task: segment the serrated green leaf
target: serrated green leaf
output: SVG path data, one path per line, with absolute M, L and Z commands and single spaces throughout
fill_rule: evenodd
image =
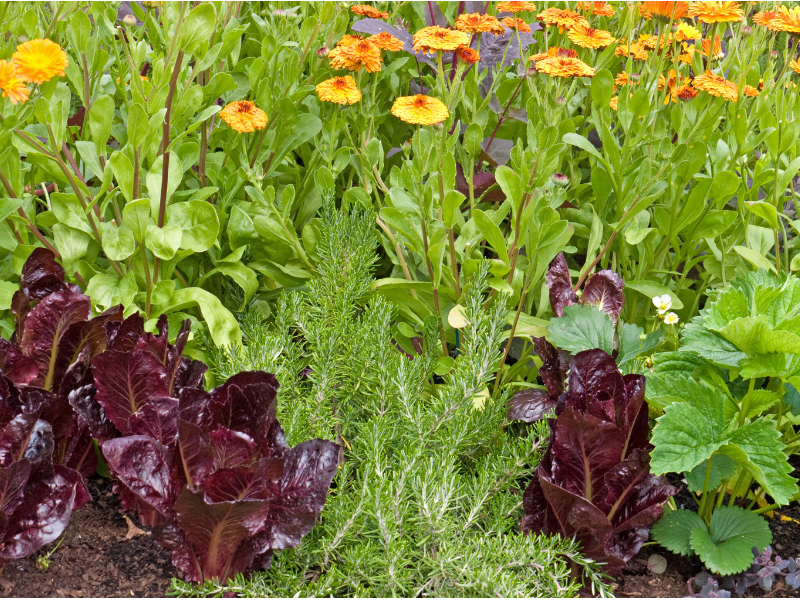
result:
M 708 531 L 704 528 L 694 528 L 690 535 L 690 546 L 709 569 L 715 573 L 725 576 L 746 570 L 753 562 L 752 548 L 756 547 L 760 553 L 772 540 L 772 534 L 766 520 L 762 517 L 737 506 L 722 506 L 712 513 Z
M 548 328 L 550 335 L 550 341 L 557 347 L 572 353 L 597 348 L 601 349 L 610 354 L 613 352 L 614 326 L 608 314 L 593 306 L 573 305 L 564 308 L 564 317 L 553 318 Z
M 735 474 L 737 465 L 736 461 L 723 454 L 715 454 L 709 459 L 702 462 L 693 469 L 683 474 L 690 491 L 699 493 L 703 491 L 708 460 L 711 460 L 711 469 L 709 478 L 708 489 L 712 490 L 718 487 L 724 479 L 732 477 Z
M 693 511 L 681 509 L 671 512 L 665 515 L 652 527 L 651 532 L 654 540 L 667 549 L 684 557 L 694 553 L 690 543 L 690 535 L 696 528 L 706 532 L 706 526 L 702 519 Z

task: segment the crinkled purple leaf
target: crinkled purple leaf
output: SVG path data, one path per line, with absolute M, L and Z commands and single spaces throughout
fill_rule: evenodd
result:
M 71 393 L 81 387 L 93 384 L 93 377 L 91 363 L 91 351 L 89 347 L 85 346 L 76 359 L 65 371 L 58 384 L 58 395 L 67 399 Z
M 139 338 L 144 334 L 144 319 L 139 313 L 135 313 L 121 322 L 113 321 L 105 323 L 106 336 L 107 340 L 107 349 L 122 352 L 129 352 L 133 351 Z
M 106 349 L 106 337 L 104 325 L 107 321 L 122 321 L 122 309 L 121 305 L 106 311 L 102 314 L 90 320 L 73 323 L 68 329 L 58 345 L 54 376 L 54 382 L 59 384 L 65 372 L 78 359 L 81 352 L 85 347 L 89 349 L 89 358 L 93 357 L 102 352 Z
M 212 413 L 215 424 L 221 425 L 229 429 L 243 432 L 260 441 L 264 437 L 270 438 L 267 444 L 259 443 L 263 451 L 268 451 L 265 446 L 277 445 L 284 449 L 283 432 L 275 430 L 281 426 L 277 422 L 274 405 L 276 400 L 278 383 L 274 375 L 263 372 L 243 372 L 232 377 L 223 385 L 210 392 Z
M 551 397 L 555 400 L 564 392 L 566 375 L 568 369 L 568 365 L 561 365 L 563 355 L 569 356 L 569 353 L 561 353 L 549 342 L 543 337 L 533 337 L 535 351 L 542 361 L 542 365 L 537 372 L 541 378 Z
M 32 309 L 26 318 L 20 343 L 21 351 L 34 360 L 39 368 L 39 373 L 32 383 L 51 390 L 56 374 L 58 356 L 57 349 L 72 325 L 88 319 L 91 307 L 89 298 L 83 294 L 69 291 L 60 291 L 49 295 L 40 301 L 38 305 Z M 69 365 L 63 365 L 64 370 Z
M 269 512 L 263 533 L 259 534 L 259 551 L 283 549 L 297 546 L 305 534 L 309 532 L 324 506 L 328 490 L 337 468 L 339 455 L 339 445 L 326 440 L 314 439 L 297 445 L 286 453 L 285 458 L 284 472 L 279 484 L 279 491 L 269 504 Z
M 200 489 L 205 493 L 207 501 L 214 502 L 228 502 L 238 500 L 248 500 L 269 499 L 278 492 L 284 469 L 285 461 L 280 458 L 263 459 L 252 466 L 218 470 L 207 477 L 201 482 Z
M 532 423 L 540 420 L 556 407 L 556 401 L 546 391 L 538 389 L 527 388 L 519 391 L 507 402 L 507 419 L 511 421 L 516 420 L 522 421 L 528 423 Z
M 175 444 L 178 432 L 178 401 L 173 398 L 163 396 L 153 398 L 128 419 L 128 425 L 132 434 L 152 437 L 164 446 L 169 447 Z
M 181 493 L 176 504 L 177 521 L 199 558 L 203 578 L 208 579 L 216 577 L 220 581 L 226 581 L 238 571 L 243 570 L 243 565 L 233 563 L 239 546 L 263 528 L 265 518 L 270 509 L 270 502 L 261 500 L 212 503 L 205 502 L 203 492 L 193 492 L 187 489 Z M 247 564 L 251 561 L 250 557 L 243 557 Z
M 549 290 L 549 296 L 550 302 L 553 312 L 556 317 L 564 317 L 563 311 L 564 307 L 576 304 L 579 299 L 573 290 L 571 278 L 566 260 L 561 252 L 551 261 L 546 277 L 546 283 Z
M 32 301 L 40 300 L 50 294 L 60 291 L 66 291 L 68 288 L 64 280 L 64 270 L 55 260 L 54 254 L 49 250 L 42 248 L 35 248 L 23 266 L 19 282 L 19 289 L 12 298 L 12 312 L 16 316 L 15 337 L 18 342 L 22 337 L 24 324 L 31 307 Z
M 77 471 L 85 478 L 91 477 L 96 473 L 97 455 L 94 445 L 94 441 L 87 426 L 82 426 L 74 436 L 57 440 L 54 451 L 53 458 L 54 463 L 68 467 Z
M 53 431 L 50 425 L 44 421 L 40 420 L 36 414 L 20 414 L 10 421 L 0 432 L 0 465 L 7 467 L 14 462 L 25 458 L 30 462 L 33 469 L 47 467 L 50 463 L 54 447 Z
M 167 388 L 170 396 L 176 397 L 180 389 L 187 387 L 202 389 L 203 376 L 208 367 L 200 361 L 183 357 L 184 350 L 189 337 L 191 321 L 187 319 L 182 324 L 174 345 L 168 349 L 166 366 L 167 378 Z
M 29 479 L 31 468 L 30 462 L 26 459 L 22 459 L 12 463 L 11 465 L 5 468 L 0 468 L 0 512 L 10 515 L 21 505 L 24 499 L 24 495 L 25 487 Z
M 252 465 L 257 458 L 257 445 L 251 436 L 241 431 L 236 431 L 219 426 L 208 436 L 215 463 L 215 469 L 232 468 Z
M 168 319 L 166 315 L 162 314 L 157 321 L 156 328 L 158 332 L 156 335 L 148 332 L 143 333 L 137 341 L 133 351 L 148 351 L 152 353 L 162 365 L 167 365 L 168 359 L 169 344 L 168 327 Z
M 199 426 L 183 419 L 179 419 L 179 441 L 178 448 L 181 456 L 182 466 L 188 482 L 191 487 L 198 485 L 215 469 L 215 457 L 208 436 Z
M 39 366 L 33 359 L 25 355 L 16 345 L 1 338 L 0 339 L 0 371 L 10 380 L 17 385 L 26 385 L 35 379 L 39 372 Z
M 167 449 L 156 441 L 146 436 L 137 435 L 105 441 L 102 446 L 103 454 L 113 474 L 140 499 L 165 516 L 171 514 L 179 491 L 170 472 L 170 461 Z
M 615 324 L 624 306 L 625 298 L 623 290 L 624 283 L 621 277 L 613 271 L 607 270 L 602 270 L 592 276 L 583 288 L 583 292 L 580 298 L 580 303 L 584 305 L 591 305 L 608 314 Z
M 178 394 L 180 418 L 205 430 L 209 428 L 213 421 L 211 403 L 211 395 L 203 390 L 194 388 L 181 388 Z
M 66 527 L 73 510 L 79 508 L 86 499 L 80 497 L 83 484 L 80 474 L 73 470 L 56 465 L 52 477 L 35 481 L 26 488 L 24 500 L 9 519 L 6 539 L 0 551 L 0 557 L 7 560 L 21 558 L 58 539 Z
M 523 496 L 523 508 L 525 513 L 522 519 L 520 529 L 522 534 L 527 534 L 531 533 L 538 534 L 542 533 L 547 534 L 560 531 L 560 527 L 552 509 L 544 495 L 539 479 L 538 473 L 534 472 L 533 478 L 525 490 Z
M 167 396 L 166 379 L 166 370 L 163 364 L 151 353 L 146 350 L 139 350 L 132 352 L 105 351 L 92 360 L 95 383 L 97 389 L 96 400 L 103 408 L 107 416 L 122 434 L 127 435 L 130 431 L 128 420 L 131 415 L 147 404 L 154 397 Z
M 201 567 L 191 545 L 186 539 L 184 533 L 177 523 L 173 520 L 157 524 L 153 527 L 152 532 L 154 538 L 160 546 L 171 552 L 173 565 L 183 571 L 188 580 L 198 582 L 202 581 Z
M 416 57 L 419 62 L 427 64 L 435 70 L 437 65 L 429 57 L 422 53 L 415 53 L 413 49 L 413 35 L 406 31 L 393 26 L 378 19 L 365 18 L 357 21 L 351 24 L 351 30 L 356 32 L 376 35 L 385 31 L 402 42 L 404 51 Z
M 78 417 L 78 424 L 87 426 L 93 438 L 97 439 L 99 444 L 120 434 L 117 429 L 106 416 L 105 412 L 95 398 L 96 390 L 94 384 L 89 384 L 72 391 L 67 399 Z
M 21 409 L 19 391 L 12 381 L 5 377 L 1 370 L 0 372 L 0 425 L 8 423 Z
M 74 435 L 76 431 L 76 420 L 72 408 L 67 399 L 51 392 L 38 388 L 27 386 L 21 392 L 20 396 L 24 413 L 37 414 L 39 418 L 46 422 L 51 426 L 54 438 L 59 439 Z
M 568 391 L 562 402 L 559 403 L 559 408 L 571 407 L 578 411 L 591 411 L 595 416 L 616 422 L 615 408 L 625 406 L 626 400 L 626 394 L 624 380 L 613 358 L 607 353 L 599 348 L 580 352 L 574 356 L 571 362 L 568 380 Z M 598 403 L 597 408 L 592 405 Z

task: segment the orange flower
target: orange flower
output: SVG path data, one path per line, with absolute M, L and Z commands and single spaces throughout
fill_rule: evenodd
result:
M 649 10 L 644 2 L 639 2 L 639 16 L 647 21 L 652 20 L 653 16 Z
M 591 48 L 595 49 L 607 46 L 617 41 L 608 31 L 590 28 L 586 22 L 576 24 L 573 28 L 569 30 L 568 35 L 569 39 L 577 45 L 586 48 Z
M 690 65 L 692 64 L 693 59 L 696 48 L 695 44 L 689 45 L 684 42 L 682 45 L 682 51 L 679 56 L 679 60 L 685 64 Z
M 456 55 L 459 60 L 467 64 L 472 64 L 477 63 L 480 59 L 479 53 L 475 50 L 466 46 L 462 46 L 456 50 Z
M 149 81 L 149 80 L 146 76 L 140 75 L 141 82 L 142 81 Z M 115 81 L 116 81 L 117 85 L 121 83 L 121 78 L 117 77 Z M 130 78 L 127 78 L 125 83 L 127 84 L 130 82 Z
M 636 43 L 644 47 L 645 49 L 654 50 L 659 42 L 659 35 L 640 34 L 639 38 Z M 662 35 L 661 36 L 660 43 L 662 49 L 672 45 L 672 34 Z
M 759 96 L 761 92 L 756 88 L 749 85 L 745 85 L 743 92 L 743 95 L 749 97 L 757 97 Z
M 691 17 L 696 17 L 701 23 L 720 23 L 742 21 L 744 17 L 744 13 L 740 7 L 738 1 L 717 1 L 697 0 L 690 5 L 687 15 Z
M 13 63 L 5 60 L 0 60 L 0 89 L 2 89 L 2 97 L 8 98 L 11 103 L 15 105 L 19 102 L 23 103 L 27 101 L 30 92 L 18 77 Z
M 800 74 L 800 63 L 795 59 L 794 59 L 789 63 L 789 67 L 791 67 L 796 73 Z
M 662 91 L 666 88 L 668 92 L 664 100 L 665 105 L 669 104 L 670 100 L 674 103 L 677 102 L 677 91 L 685 86 L 690 85 L 690 81 L 689 77 L 685 77 L 681 86 L 678 86 L 678 76 L 674 70 L 669 70 L 666 77 L 662 74 L 659 74 L 658 81 L 658 90 Z
M 369 5 L 359 4 L 351 7 L 351 11 L 359 15 L 371 18 L 380 19 L 388 19 L 389 15 L 387 12 L 383 12 Z
M 522 1 L 503 1 L 498 4 L 497 9 L 497 13 L 505 13 L 532 12 L 536 10 L 536 6 L 532 2 Z
M 609 3 L 604 1 L 594 1 L 580 0 L 575 7 L 577 11 L 591 11 L 591 14 L 598 16 L 612 17 L 614 13 L 613 9 Z
M 415 34 L 413 48 L 415 52 L 432 53 L 439 51 L 452 52 L 461 46 L 468 45 L 470 40 L 469 35 L 465 32 L 448 29 L 437 26 L 430 26 L 422 29 Z
M 701 32 L 694 27 L 684 22 L 681 22 L 678 27 L 678 29 L 675 34 L 675 39 L 679 42 L 683 42 L 689 40 L 695 40 L 701 38 Z
M 616 76 L 614 83 L 622 87 L 630 85 L 637 85 L 640 83 L 637 78 L 637 80 L 631 79 L 633 78 L 624 70 Z
M 689 101 L 696 97 L 698 93 L 691 85 L 690 83 L 686 83 L 674 91 L 675 97 L 682 101 Z
M 571 10 L 551 7 L 538 14 L 536 18 L 545 23 L 546 26 L 557 26 L 560 34 L 566 29 L 569 30 L 577 24 L 582 22 L 587 23 L 586 19 L 579 13 Z
M 320 100 L 334 103 L 351 105 L 360 101 L 361 97 L 361 93 L 352 77 L 348 76 L 342 77 L 335 77 L 322 82 L 315 87 Z
M 346 34 L 336 43 L 336 47 L 344 46 L 352 44 L 360 41 L 366 38 L 363 36 L 356 34 Z
M 699 91 L 704 91 L 716 97 L 722 97 L 727 100 L 734 102 L 738 101 L 738 92 L 736 84 L 725 79 L 724 77 L 713 74 L 710 70 L 706 70 L 706 72 L 695 77 L 692 82 L 692 86 Z
M 609 106 L 615 111 L 619 110 L 618 109 L 618 100 L 619 100 L 618 96 L 613 96 L 615 97 L 612 97 L 609 103 Z
M 572 77 L 593 77 L 596 71 L 578 58 L 554 57 L 548 57 L 534 64 L 537 70 L 550 76 L 567 78 Z
M 12 57 L 12 61 L 15 65 L 17 76 L 20 80 L 38 84 L 48 81 L 56 75 L 63 76 L 68 65 L 67 53 L 57 44 L 48 39 L 35 39 L 23 43 L 18 46 Z
M 384 31 L 376 35 L 372 35 L 366 39 L 382 50 L 391 51 L 398 51 L 402 50 L 404 46 L 402 41 L 396 38 L 386 31 Z
M 577 51 L 570 49 L 565 49 L 553 46 L 549 48 L 547 52 L 533 55 L 529 60 L 535 62 L 549 58 L 554 57 L 577 58 Z
M 510 17 L 503 18 L 502 24 L 506 27 L 512 29 L 516 29 L 523 33 L 526 33 L 531 31 L 530 27 L 524 20 Z
M 264 111 L 256 107 L 252 101 L 242 100 L 229 103 L 219 114 L 221 119 L 233 129 L 240 133 L 250 133 L 256 130 L 261 130 L 266 126 L 268 119 Z
M 643 46 L 635 42 L 630 44 L 621 44 L 616 48 L 615 53 L 616 56 L 629 56 L 634 59 L 639 60 L 646 60 L 648 57 L 648 52 Z
M 496 35 L 500 35 L 505 31 L 501 23 L 496 17 L 488 15 L 482 15 L 479 13 L 474 13 L 470 14 L 462 14 L 457 17 L 454 25 L 455 29 L 468 33 L 477 33 L 490 32 Z
M 362 67 L 368 72 L 376 72 L 381 70 L 381 65 L 380 48 L 368 40 L 359 40 L 345 45 L 339 45 L 330 52 L 329 57 L 331 63 L 331 67 L 337 69 L 346 69 L 352 71 L 360 71 Z
M 759 11 L 754 17 L 753 15 L 753 22 L 759 25 L 764 26 L 772 30 L 777 31 L 776 26 L 779 26 L 779 18 L 777 12 L 772 10 Z M 772 21 L 776 21 L 775 25 Z
M 449 117 L 449 112 L 446 106 L 440 100 L 421 94 L 405 97 L 398 97 L 395 101 L 391 109 L 392 114 L 408 124 L 431 125 L 444 121 Z
M 780 5 L 774 13 L 772 17 L 767 20 L 765 26 L 774 31 L 783 31 L 793 33 L 800 33 L 800 7 L 796 6 L 789 8 Z M 754 17 L 754 22 L 757 22 Z
M 683 17 L 689 7 L 687 2 L 661 1 L 645 1 L 644 6 L 649 15 L 665 22 L 677 20 Z
M 721 49 L 721 41 L 719 36 L 717 34 L 714 41 L 713 52 L 711 56 L 712 60 L 720 60 L 725 57 Z M 695 50 L 701 53 L 700 54 L 704 56 L 708 56 L 711 47 L 710 40 L 707 38 L 702 40 L 702 51 L 698 50 Z

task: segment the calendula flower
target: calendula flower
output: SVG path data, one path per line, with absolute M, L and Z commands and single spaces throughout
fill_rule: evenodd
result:
M 640 2 L 638 8 L 639 16 L 647 21 L 652 20 L 653 16 L 647 7 L 644 2 Z
M 679 322 L 679 318 L 676 313 L 672 312 L 670 312 L 665 315 L 664 316 L 664 323 L 668 325 L 674 325 L 678 323 Z
M 616 56 L 622 56 L 626 57 L 629 56 L 636 60 L 646 60 L 648 57 L 648 51 L 640 44 L 635 42 L 630 44 L 621 44 L 616 48 L 615 53 Z
M 665 22 L 677 20 L 684 16 L 689 7 L 687 2 L 661 1 L 645 1 L 644 6 L 647 12 L 650 16 Z
M 709 24 L 742 21 L 744 17 L 744 13 L 740 7 L 738 1 L 714 1 L 698 0 L 691 3 L 688 10 L 688 16 L 697 18 L 700 22 Z
M 691 66 L 696 48 L 695 44 L 686 44 L 685 41 L 682 45 L 682 50 L 679 56 L 679 61 L 683 62 L 683 63 Z
M 403 49 L 403 42 L 385 31 L 376 35 L 372 35 L 366 39 L 382 50 L 391 51 L 399 51 Z
M 264 111 L 255 106 L 253 102 L 245 100 L 229 103 L 219 114 L 220 118 L 233 129 L 240 133 L 250 133 L 256 130 L 261 130 L 266 126 L 268 119 Z
M 380 49 L 374 44 L 367 40 L 360 40 L 344 45 L 338 45 L 329 54 L 330 63 L 332 68 L 339 69 L 346 69 L 352 71 L 359 71 L 363 67 L 368 73 L 376 72 L 381 70 L 381 64 Z
M 657 35 L 641 34 L 636 43 L 637 43 L 647 49 L 651 50 L 655 50 L 657 45 L 659 44 L 659 36 Z M 672 45 L 672 34 L 662 35 L 660 37 L 660 44 L 662 49 Z
M 479 13 L 473 13 L 471 14 L 462 14 L 457 17 L 454 25 L 455 29 L 468 33 L 480 33 L 489 32 L 496 36 L 504 33 L 505 29 L 496 17 L 488 15 L 482 15 Z
M 391 109 L 391 113 L 405 122 L 410 124 L 431 125 L 442 122 L 449 117 L 449 112 L 446 106 L 438 99 L 421 94 L 414 95 L 416 96 L 398 97 L 395 101 Z
M 722 97 L 727 100 L 734 102 L 738 101 L 738 92 L 736 84 L 725 79 L 724 77 L 713 74 L 710 70 L 706 70 L 706 72 L 695 77 L 692 82 L 692 86 L 699 91 L 704 91 L 716 97 Z
M 359 102 L 361 98 L 361 94 L 353 78 L 349 76 L 335 77 L 322 82 L 315 87 L 320 100 L 344 105 L 345 104 L 351 105 Z
M 369 5 L 359 4 L 351 7 L 351 11 L 356 14 L 370 18 L 381 19 L 388 19 L 389 16 L 387 12 L 383 12 Z
M 515 18 L 509 17 L 503 18 L 502 24 L 506 27 L 512 29 L 516 29 L 521 32 L 524 33 L 530 32 L 531 30 L 530 26 L 522 19 Z
M 711 60 L 720 60 L 725 57 L 721 49 L 721 41 L 719 36 L 715 36 L 713 51 L 711 55 Z M 707 38 L 702 40 L 702 51 L 696 50 L 704 56 L 708 56 L 710 49 L 711 45 L 710 40 Z
M 669 70 L 666 77 L 663 74 L 659 74 L 658 81 L 658 90 L 662 91 L 666 89 L 668 92 L 664 100 L 665 105 L 669 104 L 670 100 L 674 103 L 678 101 L 677 91 L 681 86 L 678 85 L 678 76 L 674 70 Z M 688 85 L 690 81 L 689 77 L 685 77 L 682 85 Z
M 362 40 L 366 37 L 356 34 L 346 34 L 336 43 L 336 47 L 344 46 L 353 44 Z
M 456 50 L 456 55 L 459 60 L 467 64 L 472 64 L 477 63 L 480 59 L 479 53 L 475 50 L 466 46 L 462 46 Z
M 657 309 L 659 314 L 663 314 L 670 310 L 672 305 L 671 296 L 667 294 L 660 296 L 656 296 L 652 298 L 652 302 Z
M 611 17 L 614 13 L 613 9 L 608 2 L 600 1 L 590 1 L 580 0 L 576 6 L 576 10 L 585 12 L 590 11 L 592 15 L 598 16 Z
M 793 69 L 797 74 L 800 74 L 800 63 L 795 59 L 794 59 L 789 63 L 789 67 Z
M 23 103 L 27 101 L 30 92 L 22 81 L 18 78 L 14 64 L 5 60 L 0 60 L 0 88 L 2 91 L 2 97 L 8 98 L 11 103 L 15 105 L 19 102 Z
M 18 46 L 12 58 L 18 78 L 23 81 L 39 84 L 48 81 L 56 75 L 63 76 L 68 65 L 67 53 L 57 44 L 48 39 L 35 39 L 23 43 Z
M 413 48 L 415 52 L 432 53 L 438 51 L 451 52 L 462 46 L 469 45 L 470 38 L 468 34 L 462 31 L 448 29 L 437 26 L 430 26 L 422 29 L 415 34 Z
M 503 1 L 498 4 L 497 9 L 497 13 L 508 13 L 531 12 L 536 11 L 536 6 L 532 2 L 522 1 Z
M 624 70 L 616 76 L 614 81 L 615 85 L 621 86 L 622 87 L 630 85 L 635 85 L 639 84 L 639 79 L 633 80 L 625 70 Z
M 609 104 L 609 105 L 614 111 L 618 111 L 618 100 L 619 100 L 618 96 L 615 96 L 610 99 Z
M 589 27 L 587 23 L 578 23 L 568 31 L 568 36 L 571 41 L 577 45 L 586 48 L 591 48 L 595 49 L 605 47 L 617 41 L 608 31 L 600 30 Z
M 686 83 L 674 91 L 674 96 L 683 101 L 689 101 L 696 97 L 698 92 L 692 87 L 690 83 Z
M 535 64 L 537 70 L 550 76 L 567 78 L 572 77 L 594 77 L 595 71 L 585 63 L 578 58 L 550 57 L 540 61 Z
M 758 97 L 761 93 L 758 89 L 754 87 L 749 85 L 745 85 L 743 92 L 743 95 L 749 97 Z
M 548 58 L 555 57 L 573 58 L 577 57 L 577 51 L 570 49 L 565 49 L 553 46 L 548 49 L 547 52 L 535 54 L 528 60 L 535 62 Z
M 789 8 L 783 6 L 779 6 L 773 18 L 769 20 L 768 28 L 774 31 L 783 31 L 796 34 L 800 32 L 800 7 L 796 6 Z
M 778 12 L 771 10 L 765 10 L 757 13 L 752 17 L 753 22 L 759 25 L 764 26 L 771 30 L 775 31 L 780 30 L 776 28 L 780 26 Z
M 571 10 L 552 7 L 539 13 L 536 18 L 541 21 L 547 26 L 557 26 L 560 34 L 566 29 L 570 29 L 579 23 L 587 23 L 586 19 L 579 13 Z
M 701 32 L 697 29 L 691 25 L 684 22 L 681 22 L 678 27 L 678 29 L 675 33 L 675 39 L 679 42 L 684 42 L 688 40 L 695 40 L 701 38 Z

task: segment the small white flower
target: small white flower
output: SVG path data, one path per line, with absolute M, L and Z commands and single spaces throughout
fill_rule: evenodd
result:
M 646 340 L 647 337 L 645 333 L 643 332 L 642 332 L 639 337 L 640 340 Z
M 670 309 L 672 305 L 671 298 L 668 294 L 665 294 L 661 296 L 656 296 L 652 298 L 653 303 L 656 307 L 659 315 L 663 315 L 665 313 Z
M 668 325 L 673 325 L 679 322 L 679 318 L 676 313 L 672 312 L 668 312 L 664 317 L 664 323 Z

